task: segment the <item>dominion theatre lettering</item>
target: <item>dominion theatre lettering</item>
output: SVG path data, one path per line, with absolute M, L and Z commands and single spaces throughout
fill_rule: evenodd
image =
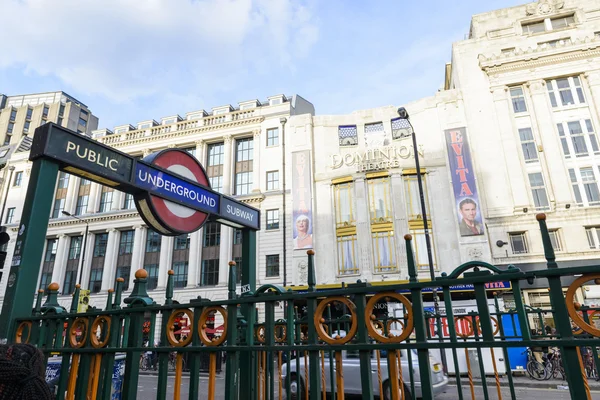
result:
M 358 171 L 380 170 L 393 168 L 397 168 L 401 166 L 401 160 L 414 157 L 414 151 L 413 146 L 388 146 L 384 147 L 371 149 L 361 152 L 354 152 L 343 154 L 335 154 L 331 155 L 331 168 L 336 169 L 345 166 L 355 166 Z M 419 146 L 419 155 L 424 158 L 424 151 L 422 146 Z

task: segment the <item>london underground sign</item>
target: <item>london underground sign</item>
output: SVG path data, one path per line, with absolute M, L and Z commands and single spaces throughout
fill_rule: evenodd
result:
M 212 190 L 206 173 L 200 163 L 190 154 L 181 150 L 171 149 L 158 152 L 140 160 L 86 137 L 51 123 L 48 123 L 37 129 L 30 153 L 30 160 L 49 159 L 59 164 L 59 169 L 134 195 L 137 208 L 146 223 L 161 234 L 174 236 L 198 230 L 209 218 L 234 227 L 260 230 L 260 214 L 259 210 Z

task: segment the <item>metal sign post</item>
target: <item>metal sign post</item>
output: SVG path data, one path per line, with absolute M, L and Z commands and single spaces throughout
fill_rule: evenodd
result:
M 175 236 L 196 231 L 209 219 L 234 227 L 245 229 L 243 247 L 252 245 L 252 249 L 245 249 L 242 270 L 244 281 L 254 292 L 256 280 L 255 264 L 256 252 L 256 230 L 260 230 L 260 211 L 243 203 L 212 190 L 203 168 L 193 156 L 181 150 L 171 149 L 152 154 L 143 160 L 136 160 L 134 157 L 50 122 L 36 129 L 29 159 L 33 165 L 10 271 L 5 299 L 0 316 L 0 339 L 12 337 L 15 319 L 30 317 L 36 285 L 38 279 L 58 171 L 64 171 L 133 195 L 140 215 L 151 228 L 163 235 Z

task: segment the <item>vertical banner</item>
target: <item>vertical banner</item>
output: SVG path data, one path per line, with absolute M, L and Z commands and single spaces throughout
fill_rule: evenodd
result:
M 451 173 L 460 233 L 461 236 L 470 236 L 483 235 L 483 228 L 481 210 L 480 204 L 475 183 L 475 178 L 465 127 L 450 129 L 445 131 L 449 161 L 449 166 Z
M 309 150 L 292 152 L 292 169 L 293 213 L 293 239 L 294 249 L 309 249 L 313 248 L 313 243 L 312 236 L 313 230 L 311 177 L 310 154 Z

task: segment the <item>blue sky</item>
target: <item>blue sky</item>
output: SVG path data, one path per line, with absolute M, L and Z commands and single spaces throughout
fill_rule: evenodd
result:
M 63 90 L 85 103 L 100 120 L 100 127 L 109 127 L 203 109 L 280 94 L 299 94 L 315 105 L 317 114 L 344 114 L 355 110 L 403 103 L 433 94 L 443 83 L 445 62 L 450 61 L 452 42 L 463 39 L 469 30 L 471 15 L 525 3 L 521 0 L 436 0 L 424 1 L 386 0 L 360 1 L 348 0 L 109 0 L 0 0 L 4 38 L 0 43 L 0 92 L 8 95 Z

